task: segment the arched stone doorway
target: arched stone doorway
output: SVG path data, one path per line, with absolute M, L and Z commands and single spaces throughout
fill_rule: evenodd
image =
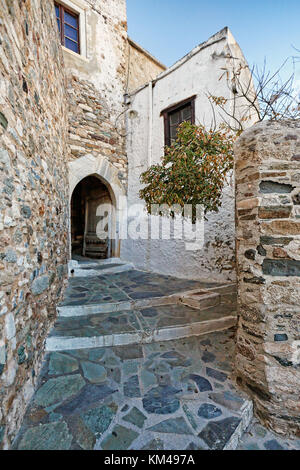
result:
M 68 164 L 69 170 L 70 210 L 70 216 L 71 214 L 71 205 L 73 193 L 80 182 L 86 178 L 92 176 L 97 178 L 107 189 L 113 206 L 113 210 L 111 222 L 111 237 L 112 235 L 110 253 L 111 257 L 120 257 L 120 241 L 119 236 L 120 224 L 124 213 L 126 213 L 126 192 L 124 187 L 121 183 L 119 178 L 118 171 L 105 157 L 101 156 L 95 157 L 92 155 L 87 155 L 73 161 Z M 71 232 L 71 221 L 70 219 L 69 228 L 70 254 L 70 260 L 72 256 L 71 251 L 72 242 L 71 241 L 72 237 Z
M 106 259 L 112 257 L 112 240 L 114 237 L 112 231 L 113 203 L 107 186 L 97 177 L 92 175 L 85 178 L 79 182 L 73 192 L 71 200 L 71 233 L 72 257 L 79 255 L 85 257 L 99 259 Z

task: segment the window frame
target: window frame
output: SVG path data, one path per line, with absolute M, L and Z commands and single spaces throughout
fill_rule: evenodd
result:
M 192 124 L 195 124 L 195 102 L 197 95 L 194 95 L 190 97 L 171 106 L 161 111 L 161 116 L 163 116 L 164 120 L 164 136 L 165 146 L 170 146 L 171 144 L 171 128 L 170 117 L 172 113 L 180 111 L 189 105 L 191 106 L 191 111 L 192 115 L 191 118 Z
M 80 38 L 81 34 L 80 13 L 76 11 L 72 10 L 63 4 L 56 1 L 54 1 L 54 6 L 59 8 L 60 29 L 59 34 L 60 32 L 60 41 L 62 46 L 69 51 L 76 54 L 81 55 L 81 43 Z M 78 41 L 74 41 L 72 38 L 68 38 L 76 44 L 78 44 L 78 51 L 72 51 L 74 50 L 68 48 L 65 44 L 65 27 L 64 14 L 65 12 L 69 13 L 71 16 L 75 16 L 77 20 L 77 28 L 74 28 L 71 24 L 70 26 L 75 29 L 77 30 L 78 37 Z M 57 20 L 57 15 L 56 18 Z

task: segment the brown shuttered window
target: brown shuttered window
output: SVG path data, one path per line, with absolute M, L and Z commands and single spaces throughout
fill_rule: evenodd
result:
M 71 11 L 62 5 L 55 2 L 55 9 L 57 21 L 61 42 L 62 45 L 71 50 L 79 54 L 80 52 L 79 27 L 79 15 Z
M 175 141 L 177 137 L 177 133 L 179 125 L 183 122 L 190 121 L 193 125 L 195 122 L 195 100 L 196 96 L 192 96 L 192 97 L 162 111 L 161 114 L 164 118 L 165 138 L 165 145 L 169 146 Z

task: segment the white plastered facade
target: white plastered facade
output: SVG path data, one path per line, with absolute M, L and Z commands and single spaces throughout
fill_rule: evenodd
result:
M 185 57 L 163 73 L 152 83 L 133 92 L 130 97 L 130 105 L 127 115 L 127 151 L 129 167 L 128 192 L 128 206 L 143 202 L 139 199 L 140 175 L 151 165 L 160 161 L 164 151 L 164 121 L 161 112 L 165 109 L 196 94 L 195 107 L 195 122 L 210 127 L 213 121 L 212 107 L 206 95 L 211 94 L 231 99 L 233 95 L 229 85 L 233 70 L 239 63 L 247 64 L 241 50 L 229 30 L 225 28 L 192 51 Z M 144 239 L 134 240 L 128 239 L 122 242 L 121 257 L 143 269 L 184 278 L 199 279 L 213 279 L 221 282 L 235 279 L 235 204 L 233 175 L 231 175 L 223 192 L 222 206 L 219 212 L 208 214 L 205 224 L 205 237 L 203 249 L 187 251 L 185 240 L 158 240 Z M 149 217 L 145 214 L 142 230 L 142 238 L 147 238 Z M 216 108 L 215 113 L 217 124 L 223 121 Z M 251 80 L 250 72 L 245 72 Z M 249 121 L 249 127 L 253 123 Z

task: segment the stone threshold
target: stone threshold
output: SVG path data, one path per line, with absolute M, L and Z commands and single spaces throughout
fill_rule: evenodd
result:
M 117 274 L 135 269 L 132 263 L 122 261 L 118 258 L 112 258 L 107 260 L 99 260 L 91 261 L 93 260 L 81 261 L 73 260 L 69 262 L 69 278 L 75 278 L 94 277 L 100 274 L 106 275 L 107 274 Z

